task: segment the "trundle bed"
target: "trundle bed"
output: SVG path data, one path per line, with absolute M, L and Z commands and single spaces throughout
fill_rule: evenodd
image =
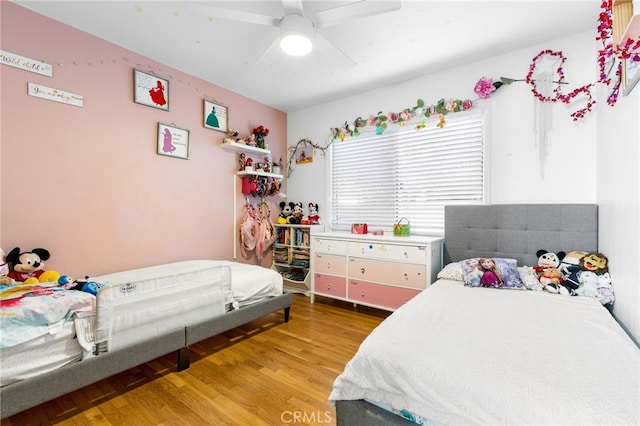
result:
M 178 354 L 178 371 L 188 368 L 190 360 L 188 346 L 279 310 L 284 310 L 284 322 L 288 322 L 292 296 L 283 292 L 282 277 L 271 269 L 229 261 L 198 260 L 173 263 L 94 277 L 90 280 L 102 284 L 96 296 L 76 291 L 64 291 L 56 286 L 38 285 L 29 291 L 17 286 L 9 290 L 17 295 L 3 295 L 3 321 L 10 316 L 32 316 L 41 306 L 26 314 L 9 310 L 15 305 L 38 302 L 40 295 L 50 296 L 41 300 L 74 298 L 69 314 L 61 320 L 34 331 L 19 324 L 14 330 L 9 322 L 3 322 L 0 372 L 0 415 L 4 418 L 174 351 Z
M 580 250 L 598 252 L 598 205 L 570 204 L 528 205 L 446 206 L 445 211 L 444 265 L 438 280 L 383 321 L 363 342 L 358 351 L 335 381 L 329 400 L 336 405 L 337 425 L 394 425 L 418 423 L 424 425 L 463 424 L 640 424 L 640 351 L 637 343 L 595 297 L 554 295 L 550 292 L 468 286 L 458 268 L 461 262 L 476 258 L 501 258 L 517 260 L 517 272 L 525 281 L 529 267 L 537 265 L 537 251 L 541 249 L 551 252 Z

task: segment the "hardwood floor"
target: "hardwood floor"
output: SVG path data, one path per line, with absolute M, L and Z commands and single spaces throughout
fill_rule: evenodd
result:
M 284 324 L 282 312 L 274 313 L 245 325 L 191 346 L 191 367 L 181 372 L 176 372 L 176 354 L 170 354 L 3 420 L 1 426 L 58 424 L 66 425 L 335 425 L 335 409 L 327 400 L 334 380 L 354 354 L 362 341 L 390 312 L 383 311 L 318 297 L 313 305 L 304 295 L 294 295 L 290 321 Z

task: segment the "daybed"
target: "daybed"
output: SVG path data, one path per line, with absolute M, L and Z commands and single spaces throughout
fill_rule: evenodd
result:
M 90 279 L 102 285 L 95 298 L 95 315 L 87 315 L 82 301 L 81 308 L 69 320 L 49 325 L 50 331 L 9 348 L 4 341 L 0 354 L 2 358 L 2 386 L 0 390 L 1 417 L 4 418 L 174 351 L 178 354 L 178 372 L 189 367 L 189 345 L 234 328 L 280 309 L 284 309 L 284 321 L 288 322 L 292 297 L 290 293 L 283 293 L 281 276 L 277 272 L 258 266 L 225 261 L 202 260 L 179 262 L 95 277 Z M 58 289 L 44 289 L 56 297 L 66 298 Z M 12 337 L 13 332 L 1 337 Z M 72 291 L 74 296 L 82 292 Z
M 598 217 L 596 205 L 522 205 L 448 206 L 445 210 L 444 264 L 448 266 L 441 273 L 438 280 L 383 321 L 365 340 L 335 382 L 329 400 L 336 405 L 337 425 L 452 424 L 580 424 L 640 424 L 640 351 L 636 343 L 597 298 L 555 294 L 527 289 L 471 287 L 456 270 L 460 261 L 476 258 L 502 258 L 518 260 L 517 274 L 524 278 L 538 259 L 536 252 L 542 248 L 551 252 L 582 250 L 592 252 L 598 251 Z

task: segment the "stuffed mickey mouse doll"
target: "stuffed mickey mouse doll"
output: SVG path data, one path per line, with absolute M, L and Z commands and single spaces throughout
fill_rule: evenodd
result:
M 24 282 L 32 278 L 36 280 L 45 272 L 44 267 L 44 261 L 50 259 L 50 254 L 48 250 L 41 248 L 36 248 L 31 251 L 21 252 L 19 247 L 16 247 L 7 254 L 6 259 L 7 263 L 9 263 L 11 271 L 9 272 L 8 276 L 16 281 Z
M 289 218 L 292 217 L 293 213 L 293 207 L 294 203 L 292 202 L 287 203 L 283 201 L 279 205 L 281 209 L 281 212 L 278 217 L 277 222 L 280 224 L 285 224 L 289 223 Z
M 564 286 L 564 281 L 563 276 L 559 269 L 562 259 L 565 257 L 566 253 L 560 250 L 558 253 L 549 252 L 543 249 L 536 252 L 538 259 L 538 265 L 534 266 L 533 269 L 544 289 L 552 293 L 568 294 L 569 292 Z

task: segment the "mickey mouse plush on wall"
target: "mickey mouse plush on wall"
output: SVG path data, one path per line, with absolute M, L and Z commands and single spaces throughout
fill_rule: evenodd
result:
M 48 250 L 41 248 L 36 248 L 29 252 L 20 252 L 20 247 L 16 247 L 7 254 L 6 259 L 7 263 L 9 263 L 11 269 L 8 276 L 16 281 L 25 282 L 31 278 L 37 282 L 40 276 L 45 272 L 44 267 L 44 261 L 50 259 L 50 254 Z

